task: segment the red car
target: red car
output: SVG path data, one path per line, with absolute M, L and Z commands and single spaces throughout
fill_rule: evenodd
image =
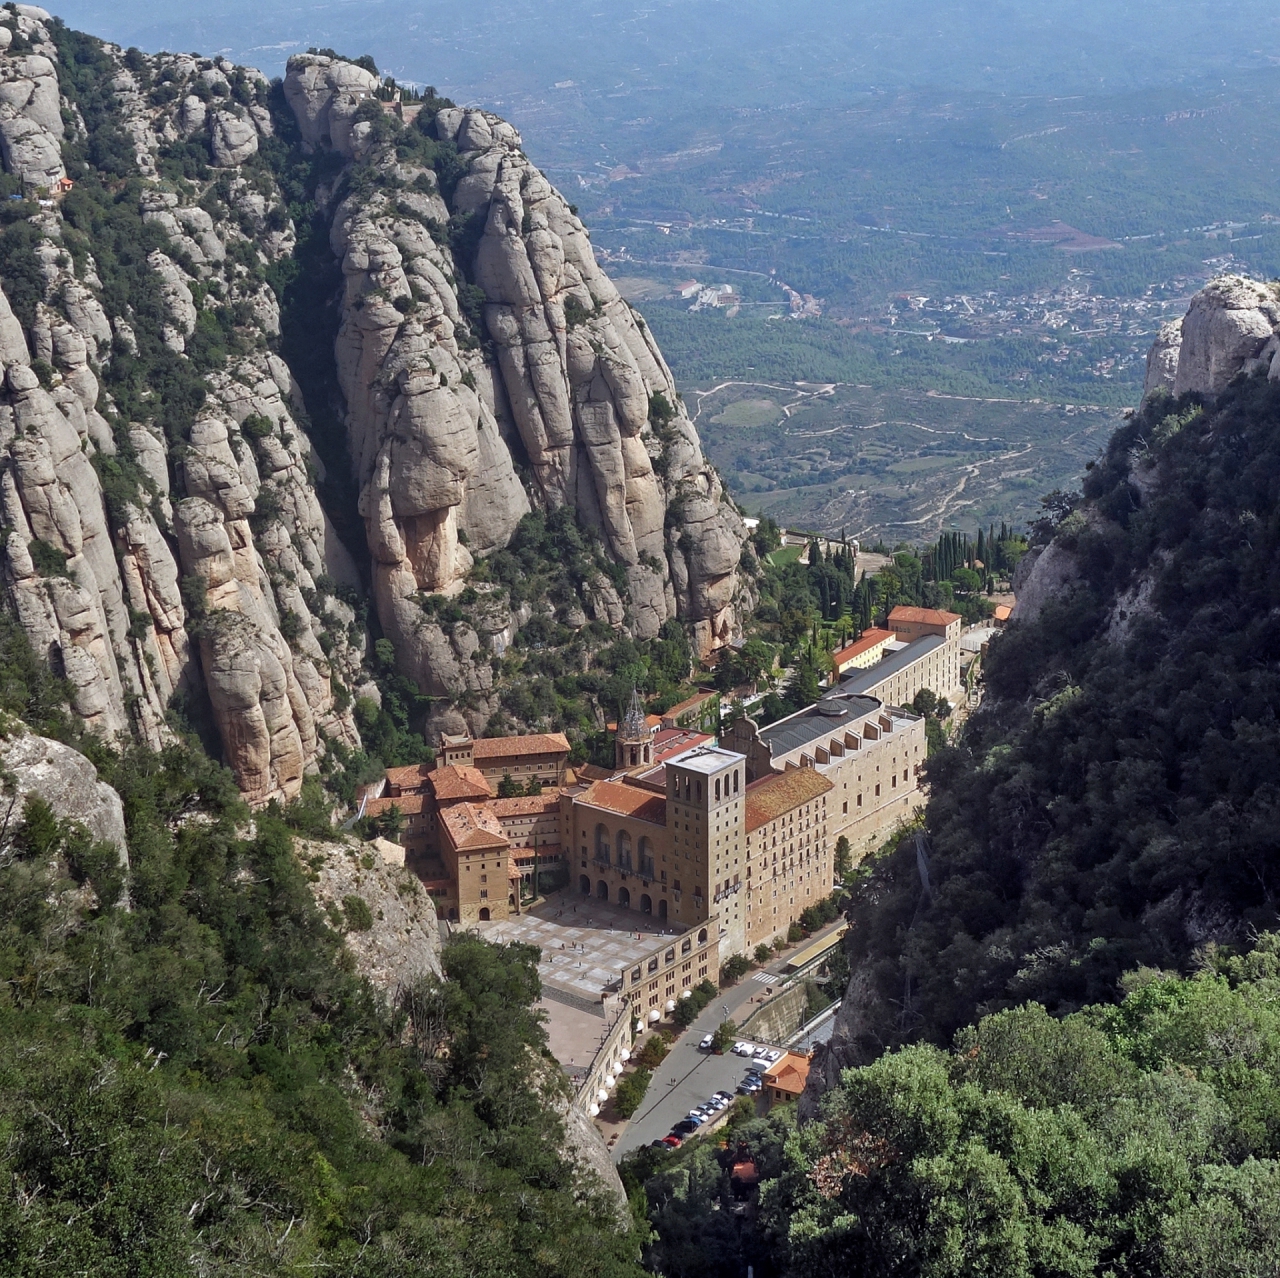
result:
M 678 1135 L 674 1133 L 670 1133 L 662 1139 L 661 1143 L 670 1148 L 676 1148 L 682 1146 L 682 1138 Z

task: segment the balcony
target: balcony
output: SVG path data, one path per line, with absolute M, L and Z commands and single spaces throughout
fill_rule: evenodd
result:
M 597 849 L 593 857 L 593 864 L 598 867 L 607 869 L 611 867 L 610 857 L 608 849 Z
M 651 880 L 655 877 L 653 860 L 642 858 L 640 862 L 639 873 L 642 878 L 647 880 Z

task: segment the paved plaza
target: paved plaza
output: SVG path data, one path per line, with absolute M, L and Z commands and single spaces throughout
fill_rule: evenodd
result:
M 591 898 L 567 893 L 554 896 L 528 912 L 498 923 L 479 925 L 478 930 L 486 939 L 496 943 L 523 942 L 541 947 L 540 977 L 545 985 L 588 1003 L 599 1004 L 607 987 L 616 982 L 622 970 L 656 948 L 662 936 L 680 936 L 678 929 L 662 926 L 653 918 Z

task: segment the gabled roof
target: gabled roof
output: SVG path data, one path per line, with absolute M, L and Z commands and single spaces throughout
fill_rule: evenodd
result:
M 454 801 L 462 799 L 489 799 L 491 792 L 488 781 L 477 768 L 469 766 L 448 765 L 436 769 L 427 774 L 427 783 L 431 788 L 437 801 Z
M 666 825 L 666 797 L 647 790 L 611 781 L 595 781 L 577 798 L 577 802 L 657 825 Z
M 832 654 L 833 662 L 837 665 L 852 659 L 894 638 L 894 631 L 871 628 L 863 631 L 860 637 L 853 643 L 839 650 Z
M 427 777 L 433 769 L 433 764 L 420 763 L 413 765 L 386 769 L 386 780 L 388 784 L 399 788 L 412 790 L 421 788 L 425 783 Z
M 552 733 L 494 738 L 480 738 L 473 741 L 473 757 L 476 761 L 528 755 L 543 755 L 570 752 L 570 745 L 563 733 Z
M 746 794 L 745 828 L 749 832 L 834 789 L 832 782 L 811 768 L 799 767 L 761 778 L 747 785 Z
M 764 1084 L 797 1096 L 804 1091 L 811 1064 L 809 1058 L 788 1051 L 781 1059 L 764 1072 Z
M 490 799 L 487 806 L 498 818 L 531 815 L 559 814 L 559 790 L 549 790 L 538 796 L 524 796 Z
M 496 816 L 486 807 L 463 801 L 443 810 L 440 814 L 441 826 L 457 851 L 479 851 L 489 849 L 508 849 L 509 843 Z
M 394 806 L 405 817 L 422 813 L 424 805 L 424 796 L 420 794 L 413 794 L 394 797 L 383 797 L 369 800 L 365 806 L 364 813 L 365 817 L 375 817 L 386 813 Z
M 891 625 L 894 621 L 905 623 L 928 624 L 945 626 L 962 620 L 960 615 L 947 611 L 903 605 L 898 605 L 890 613 L 888 619 Z

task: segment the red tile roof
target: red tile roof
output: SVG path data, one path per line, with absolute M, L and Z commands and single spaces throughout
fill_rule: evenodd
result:
M 384 797 L 370 800 L 365 804 L 364 814 L 367 818 L 384 814 L 395 806 L 403 816 L 418 815 L 423 811 L 424 795 L 402 795 L 397 797 Z
M 440 815 L 441 824 L 456 849 L 460 851 L 477 851 L 487 849 L 506 849 L 510 845 L 495 815 L 487 807 L 466 802 L 460 802 L 442 811 Z
M 812 768 L 802 767 L 767 776 L 749 784 L 746 790 L 745 829 L 750 832 L 803 804 L 818 798 L 834 788 L 833 783 Z
M 559 812 L 559 791 L 551 790 L 537 796 L 498 798 L 490 800 L 487 806 L 498 818 L 528 815 L 544 815 Z
M 478 738 L 473 743 L 473 756 L 475 760 L 532 755 L 543 755 L 569 752 L 570 746 L 564 733 L 552 733 L 496 738 Z
M 664 714 L 663 719 L 674 718 L 685 711 L 697 708 L 718 695 L 714 692 L 699 692 L 698 694 L 670 707 Z
M 438 801 L 452 801 L 462 799 L 488 799 L 492 794 L 487 780 L 479 770 L 471 766 L 448 765 L 434 770 L 427 775 L 427 781 Z
M 655 762 L 660 763 L 676 754 L 713 740 L 711 736 L 686 728 L 677 727 L 661 729 L 655 736 L 653 744 L 653 757 Z
M 665 796 L 656 795 L 649 791 L 610 781 L 596 781 L 578 797 L 578 802 L 601 808 L 619 815 L 624 815 L 656 825 L 666 825 L 666 803 Z
M 946 611 L 902 605 L 897 605 L 889 615 L 890 625 L 895 621 L 906 623 L 927 624 L 946 626 L 962 620 L 961 615 Z
M 421 789 L 435 765 L 423 763 L 401 767 L 390 768 L 386 769 L 386 780 L 389 785 L 408 790 Z
M 863 631 L 860 637 L 853 643 L 833 653 L 833 662 L 838 665 L 894 638 L 894 631 L 871 628 Z

